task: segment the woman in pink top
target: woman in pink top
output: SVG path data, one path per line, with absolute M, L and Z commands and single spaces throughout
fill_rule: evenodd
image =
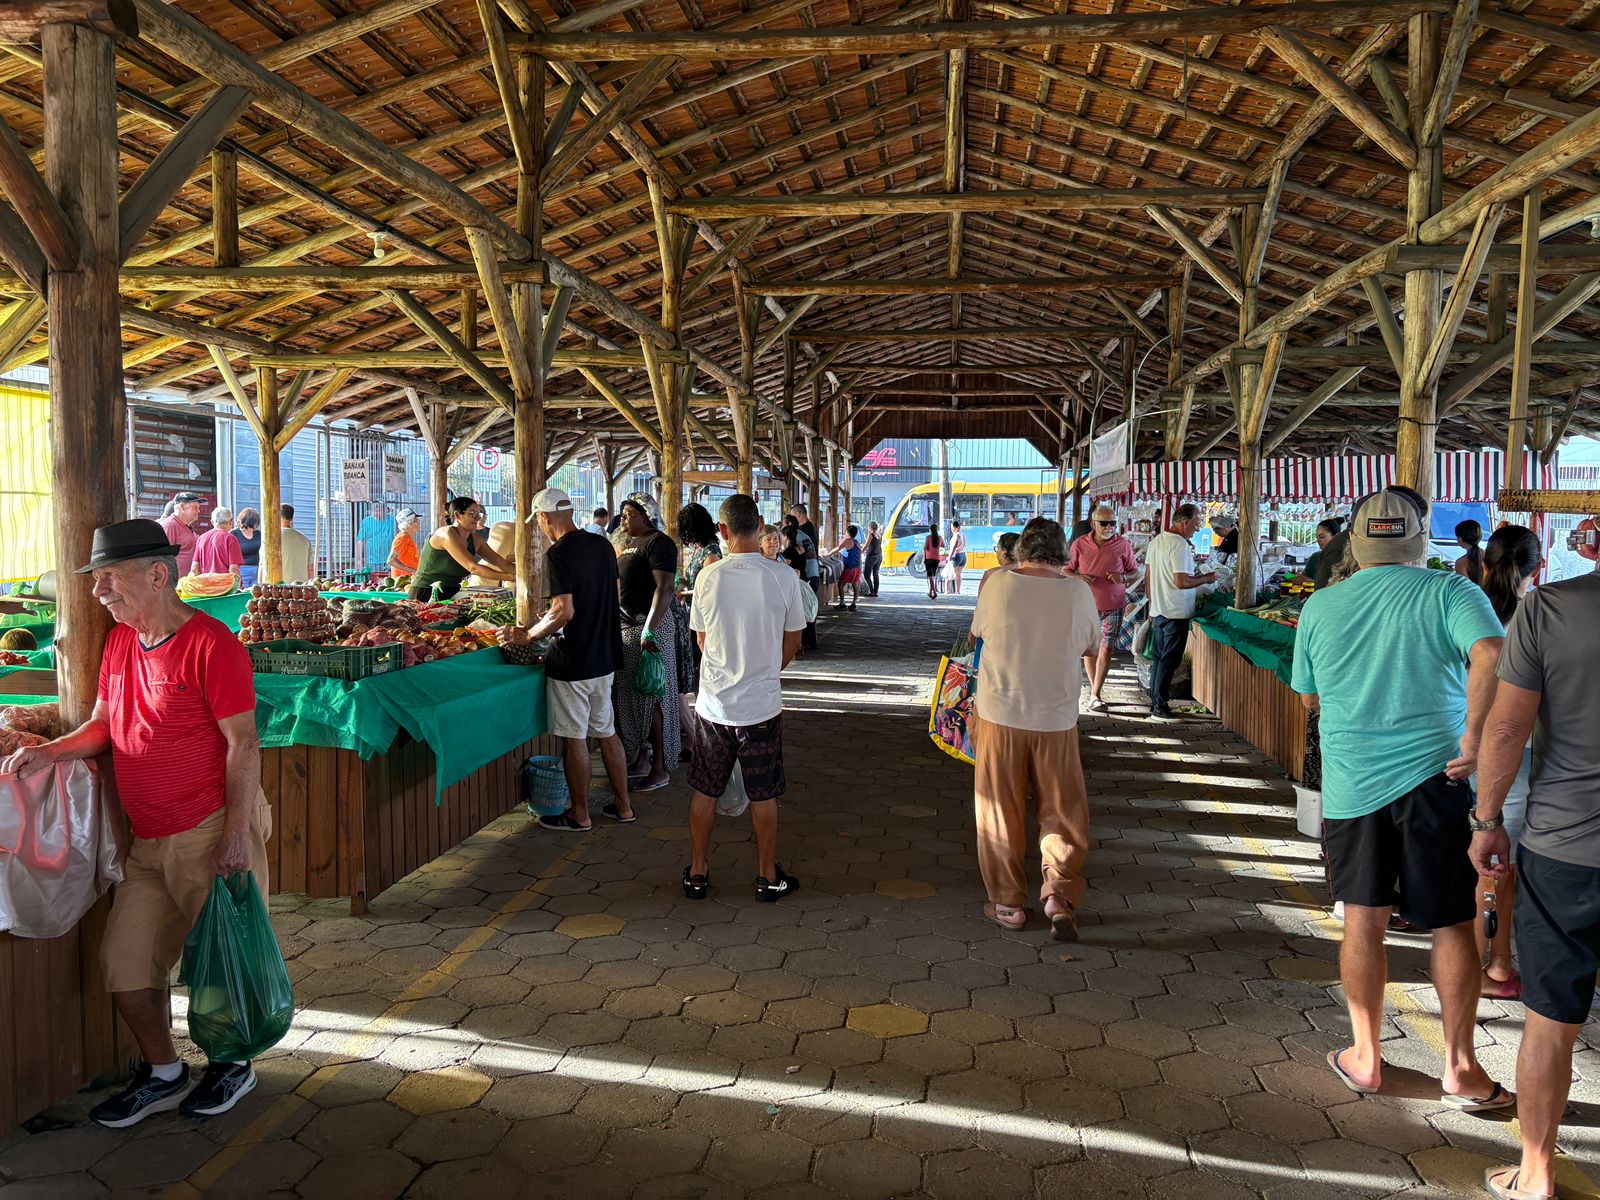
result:
M 1105 713 L 1109 709 L 1101 695 L 1115 643 L 1121 628 L 1123 610 L 1126 603 L 1126 586 L 1138 577 L 1138 566 L 1131 543 L 1117 532 L 1115 513 L 1108 506 L 1100 506 L 1094 512 L 1091 534 L 1072 542 L 1067 569 L 1068 573 L 1077 575 L 1090 585 L 1101 622 L 1101 639 L 1097 655 L 1085 655 L 1084 663 L 1091 693 L 1090 710 Z
M 243 565 L 243 551 L 237 539 L 232 536 L 233 515 L 230 509 L 219 507 L 211 512 L 212 527 L 198 538 L 195 549 L 192 572 L 201 574 L 218 573 L 233 573 L 237 578 Z

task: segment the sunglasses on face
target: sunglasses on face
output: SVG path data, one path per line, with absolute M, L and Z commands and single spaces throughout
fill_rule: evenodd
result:
M 1095 524 L 1100 527 L 1104 527 L 1108 528 L 1116 526 L 1116 521 L 1101 521 L 1097 520 Z

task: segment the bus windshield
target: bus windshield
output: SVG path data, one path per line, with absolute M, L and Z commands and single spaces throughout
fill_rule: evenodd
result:
M 939 499 L 937 493 L 921 495 L 907 495 L 890 536 L 896 538 L 925 534 L 929 526 L 938 523 Z

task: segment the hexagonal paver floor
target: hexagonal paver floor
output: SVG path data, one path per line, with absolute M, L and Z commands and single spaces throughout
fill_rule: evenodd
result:
M 1085 718 L 1082 743 L 1094 825 L 1080 943 L 1056 944 L 1042 921 L 1011 933 L 983 918 L 972 827 L 971 771 L 928 743 L 925 700 L 935 662 L 970 616 L 971 599 L 930 602 L 897 580 L 855 614 L 822 616 L 823 646 L 787 672 L 786 753 L 790 790 L 780 805 L 780 859 L 802 889 L 775 906 L 756 902 L 750 822 L 718 819 L 707 901 L 684 899 L 688 793 L 683 783 L 637 798 L 640 823 L 562 839 L 515 811 L 383 894 L 364 917 L 288 895 L 271 901 L 299 1004 L 291 1033 L 256 1064 L 260 1085 L 234 1112 L 206 1122 L 161 1115 L 120 1133 L 87 1124 L 91 1094 L 67 1099 L 30 1128 L 0 1139 L 0 1199 L 104 1197 L 367 1199 L 585 1196 L 600 1200 L 1002 1197 L 1316 1200 L 1358 1196 L 1479 1196 L 1483 1167 L 1515 1157 L 1515 1124 L 1447 1112 L 1437 1103 L 1441 1040 L 1423 943 L 1410 934 L 1394 937 L 1386 1095 L 1359 1099 L 1323 1063 L 1349 1032 L 1337 992 L 1337 928 L 1323 909 L 1318 847 L 1294 834 L 1292 792 L 1261 756 L 1209 720 L 1155 728 L 1141 722 L 1126 663 L 1113 678 L 1111 715 Z M 1576 1061 L 1576 1122 L 1562 1131 L 1564 1196 L 1596 1196 L 1600 1046 L 1586 1037 Z M 1484 1000 L 1476 1036 L 1496 1077 L 1512 1080 L 1522 1007 Z

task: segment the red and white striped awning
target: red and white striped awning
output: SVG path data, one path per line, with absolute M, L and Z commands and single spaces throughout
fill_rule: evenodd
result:
M 1262 499 L 1267 502 L 1349 502 L 1394 483 L 1396 471 L 1394 455 L 1269 459 L 1263 464 Z M 1235 460 L 1207 460 L 1135 464 L 1132 498 L 1147 500 L 1168 497 L 1207 501 L 1229 501 L 1238 497 L 1238 468 Z M 1435 499 L 1446 502 L 1493 502 L 1503 482 L 1504 452 L 1490 450 L 1478 452 L 1442 452 L 1435 456 Z M 1524 486 L 1538 488 L 1555 486 L 1555 466 L 1540 466 L 1536 456 L 1528 455 L 1524 473 Z

